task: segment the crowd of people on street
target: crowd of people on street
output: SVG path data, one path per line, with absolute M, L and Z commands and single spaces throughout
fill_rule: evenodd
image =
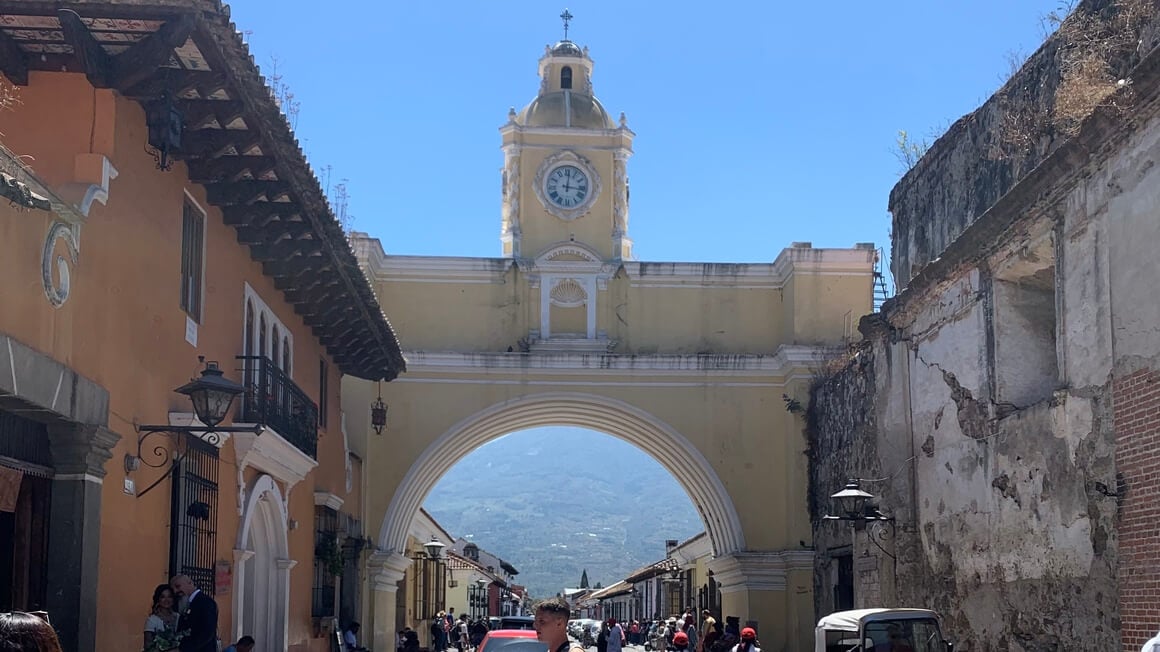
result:
M 755 630 L 749 627 L 740 628 L 737 618 L 730 618 L 725 625 L 716 620 L 708 609 L 702 611 L 702 618 L 699 627 L 692 609 L 688 607 L 681 616 L 641 621 L 634 619 L 622 624 L 611 618 L 603 622 L 595 644 L 598 652 L 621 652 L 623 645 L 643 646 L 648 650 L 660 652 L 760 652 Z
M 478 647 L 489 630 L 488 620 L 480 617 L 471 621 L 465 613 L 456 618 L 453 606 L 447 611 L 439 611 L 433 618 L 430 626 L 431 640 L 430 652 L 444 652 L 453 647 L 462 652 Z M 396 652 L 407 652 L 405 634 L 412 631 L 408 628 L 400 633 Z M 417 634 L 412 637 L 417 648 L 418 639 Z

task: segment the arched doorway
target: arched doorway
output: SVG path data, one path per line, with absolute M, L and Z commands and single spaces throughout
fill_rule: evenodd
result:
M 239 537 L 239 545 L 235 552 L 234 641 L 245 635 L 254 636 L 259 649 L 282 650 L 286 648 L 289 603 L 288 598 L 289 571 L 296 563 L 287 557 L 287 521 L 285 503 L 277 483 L 267 474 L 256 478 L 249 493 Z

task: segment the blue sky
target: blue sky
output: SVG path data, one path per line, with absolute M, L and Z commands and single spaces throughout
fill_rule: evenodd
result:
M 256 60 L 268 74 L 276 57 L 278 70 L 301 106 L 296 131 L 316 170 L 329 164 L 331 180 L 347 179 L 355 228 L 379 237 L 390 254 L 499 256 L 500 127 L 510 107 L 522 108 L 537 92 L 536 63 L 546 44 L 561 38 L 560 13 L 566 5 L 574 16 L 571 39 L 591 49 L 595 93 L 614 117 L 624 110 L 637 137 L 629 170 L 632 187 L 631 233 L 639 260 L 767 262 L 792 241 L 812 241 L 815 246 L 848 246 L 863 240 L 888 245 L 887 195 L 901 173 L 892 147 L 900 128 L 920 137 L 938 132 L 986 99 L 1001 83 L 1011 53 L 1032 53 L 1044 36 L 1041 17 L 1059 6 L 1059 0 L 894 0 L 890 2 L 771 3 L 763 2 L 677 3 L 586 1 L 477 3 L 349 1 L 322 6 L 313 0 L 281 0 L 234 0 L 233 20 L 248 36 Z

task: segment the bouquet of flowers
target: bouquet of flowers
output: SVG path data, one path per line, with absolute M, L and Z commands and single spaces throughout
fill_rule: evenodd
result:
M 144 652 L 164 652 L 178 648 L 182 640 L 188 633 L 188 631 L 177 631 L 168 628 L 156 633 L 149 646 L 144 649 Z

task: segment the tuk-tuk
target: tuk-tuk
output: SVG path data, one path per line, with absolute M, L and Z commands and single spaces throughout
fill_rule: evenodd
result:
M 815 652 L 952 652 L 954 646 L 943 638 L 937 613 L 923 609 L 885 609 L 880 608 L 835 612 L 818 621 L 815 631 Z

